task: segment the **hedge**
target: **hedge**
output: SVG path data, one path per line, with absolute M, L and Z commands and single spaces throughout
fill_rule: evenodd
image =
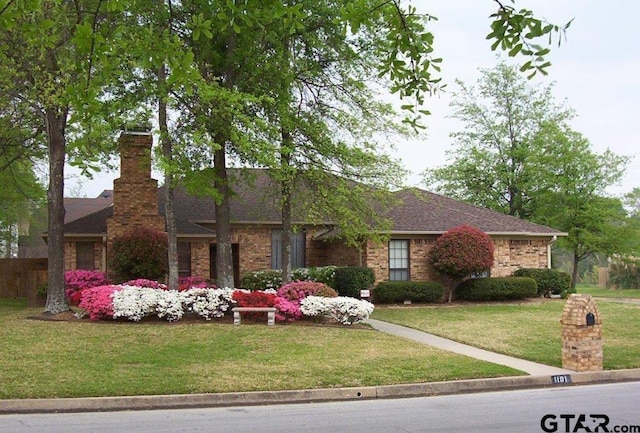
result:
M 552 293 L 555 294 L 564 294 L 569 291 L 571 284 L 571 276 L 565 272 L 553 269 L 527 268 L 522 268 L 515 271 L 512 275 L 515 277 L 528 277 L 534 279 L 537 284 L 537 294 L 540 296 L 547 296 Z
M 365 267 L 338 267 L 335 271 L 335 285 L 333 288 L 337 291 L 340 296 L 345 296 L 359 298 L 360 294 L 360 290 L 371 288 L 375 282 L 375 275 L 373 269 Z
M 444 289 L 440 283 L 436 282 L 421 282 L 399 281 L 380 282 L 373 290 L 373 302 L 379 304 L 404 302 L 406 300 L 413 302 L 423 303 L 434 302 L 441 302 L 443 297 Z
M 457 298 L 462 300 L 475 301 L 491 301 L 514 300 L 522 299 L 536 296 L 537 292 L 537 286 L 536 282 L 533 278 L 525 277 L 490 277 L 486 278 L 469 279 L 460 284 L 456 289 Z

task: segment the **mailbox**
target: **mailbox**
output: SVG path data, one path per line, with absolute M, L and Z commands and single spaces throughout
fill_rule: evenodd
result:
M 578 371 L 601 371 L 603 367 L 602 336 L 602 322 L 596 300 L 588 294 L 572 294 L 568 299 L 563 310 L 561 321 L 562 327 L 562 354 L 563 368 Z

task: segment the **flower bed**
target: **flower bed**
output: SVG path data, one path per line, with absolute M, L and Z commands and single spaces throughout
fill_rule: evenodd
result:
M 104 285 L 81 290 L 81 299 L 78 307 L 85 309 L 91 320 L 120 319 L 139 321 L 146 317 L 157 317 L 172 322 L 182 319 L 185 314 L 192 314 L 208 320 L 223 317 L 233 305 L 242 306 L 273 307 L 277 309 L 276 320 L 290 322 L 305 318 L 328 318 L 344 325 L 351 325 L 368 317 L 373 310 L 373 304 L 352 298 L 316 296 L 312 293 L 332 294 L 322 283 L 298 282 L 283 286 L 277 293 L 272 290 L 266 291 L 251 291 L 236 289 L 200 288 L 194 287 L 182 291 L 168 290 L 157 282 L 136 280 L 127 282 L 127 285 Z M 134 283 L 142 285 L 130 285 Z

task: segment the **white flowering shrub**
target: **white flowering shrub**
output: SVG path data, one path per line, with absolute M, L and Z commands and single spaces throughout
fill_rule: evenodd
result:
M 300 303 L 300 310 L 304 315 L 312 317 L 328 317 L 344 325 L 350 325 L 366 319 L 370 316 L 374 309 L 374 305 L 370 302 L 349 297 L 336 297 L 332 298 L 313 296 L 308 296 Z
M 222 317 L 233 302 L 232 296 L 235 289 L 225 288 L 220 289 L 204 288 L 193 288 L 186 291 L 182 292 L 182 302 L 184 307 L 188 312 L 192 312 L 199 315 L 207 320 L 210 320 L 215 317 Z
M 183 317 L 184 313 L 183 302 L 183 297 L 180 291 L 171 290 L 169 291 L 159 291 L 156 307 L 156 313 L 159 318 L 166 318 L 167 321 L 171 322 L 179 320 Z
M 114 292 L 112 303 L 113 303 L 113 318 L 118 318 L 122 317 L 129 320 L 138 321 L 147 316 L 155 314 L 159 295 L 162 290 L 131 286 L 122 286 L 121 290 Z

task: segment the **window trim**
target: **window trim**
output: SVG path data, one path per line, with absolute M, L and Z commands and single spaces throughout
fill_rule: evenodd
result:
M 388 243 L 388 275 L 389 281 L 411 281 L 411 264 L 410 243 L 410 239 L 390 239 Z M 392 261 L 406 261 L 406 267 L 392 267 Z M 392 250 L 397 251 L 401 251 L 401 257 L 392 257 Z M 392 247 L 392 243 L 403 243 L 403 248 Z M 401 273 L 402 278 L 397 278 L 393 273 Z M 407 278 L 404 278 L 405 274 Z M 402 256 L 406 255 L 406 257 Z

